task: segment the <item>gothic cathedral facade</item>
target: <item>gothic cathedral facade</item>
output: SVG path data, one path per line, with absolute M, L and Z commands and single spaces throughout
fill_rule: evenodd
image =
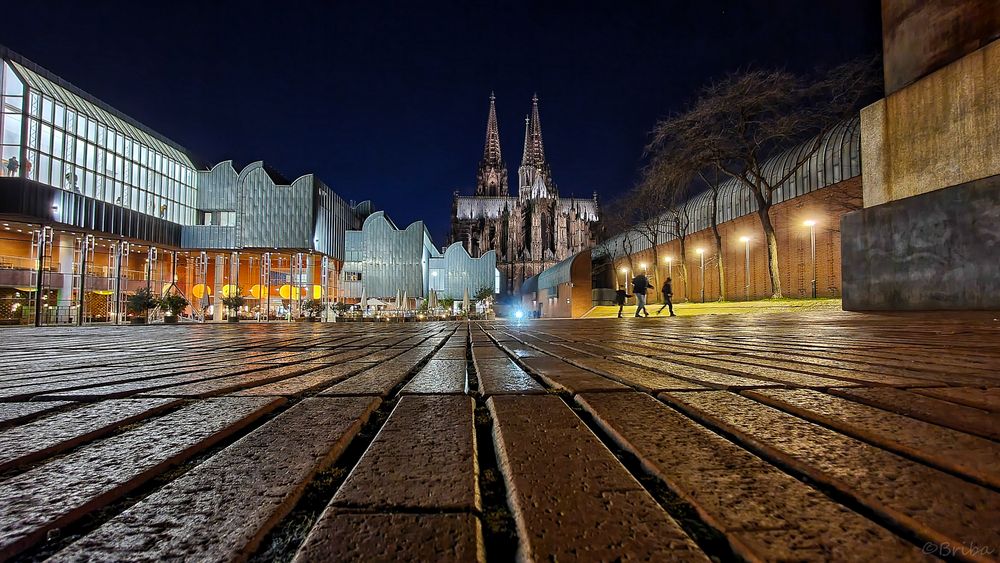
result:
M 599 220 L 596 192 L 593 198 L 561 198 L 545 155 L 540 123 L 537 95 L 533 97 L 530 115 L 525 120 L 525 133 L 522 160 L 518 173 L 518 195 L 510 196 L 507 167 L 502 157 L 495 107 L 495 97 L 491 94 L 483 158 L 479 164 L 475 194 L 470 196 L 455 193 L 452 214 L 451 242 L 462 242 L 471 256 L 476 257 L 490 250 L 496 250 L 497 261 L 507 293 L 517 292 L 524 281 L 576 253 L 593 246 L 592 226 Z

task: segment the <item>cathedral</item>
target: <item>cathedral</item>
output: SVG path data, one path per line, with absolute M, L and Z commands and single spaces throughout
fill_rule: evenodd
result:
M 530 115 L 525 118 L 525 134 L 521 165 L 518 172 L 518 190 L 516 195 L 510 195 L 507 168 L 501 152 L 494 97 L 491 93 L 484 153 L 478 169 L 475 193 L 471 196 L 455 193 L 452 216 L 451 242 L 462 242 L 471 256 L 477 257 L 491 250 L 495 251 L 507 292 L 516 292 L 524 281 L 564 259 L 593 245 L 592 226 L 599 218 L 596 192 L 593 198 L 561 198 L 544 154 L 537 95 L 533 97 Z

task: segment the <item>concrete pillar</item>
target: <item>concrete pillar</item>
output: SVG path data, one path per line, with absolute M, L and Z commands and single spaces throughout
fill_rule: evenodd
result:
M 222 322 L 223 318 L 224 307 L 222 303 L 223 296 L 222 292 L 222 288 L 224 284 L 224 277 L 226 256 L 222 254 L 217 254 L 215 258 L 215 272 L 213 282 L 213 320 Z
M 304 298 L 305 302 L 313 298 L 313 285 L 315 285 L 315 256 L 312 254 L 304 254 L 305 267 L 306 291 Z
M 54 318 L 56 322 L 72 320 L 73 316 L 70 307 L 74 306 L 73 295 L 73 268 L 75 253 L 75 237 L 71 235 L 62 235 L 58 237 L 59 257 L 59 272 L 62 282 L 56 303 L 49 303 L 54 307 L 58 307 L 57 314 L 61 316 Z

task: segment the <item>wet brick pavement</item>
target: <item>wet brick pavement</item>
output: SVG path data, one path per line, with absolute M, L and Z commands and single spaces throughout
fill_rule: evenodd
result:
M 825 311 L 784 314 L 508 322 L 269 324 L 12 329 L 0 331 L 0 560 L 117 561 L 670 561 L 807 561 L 1000 560 L 1000 322 L 991 314 L 877 315 Z

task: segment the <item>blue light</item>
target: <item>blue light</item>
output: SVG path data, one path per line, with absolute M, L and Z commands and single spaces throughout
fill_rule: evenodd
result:
M 518 319 L 522 319 L 524 316 L 524 312 L 521 310 L 517 310 L 515 313 L 515 317 Z

